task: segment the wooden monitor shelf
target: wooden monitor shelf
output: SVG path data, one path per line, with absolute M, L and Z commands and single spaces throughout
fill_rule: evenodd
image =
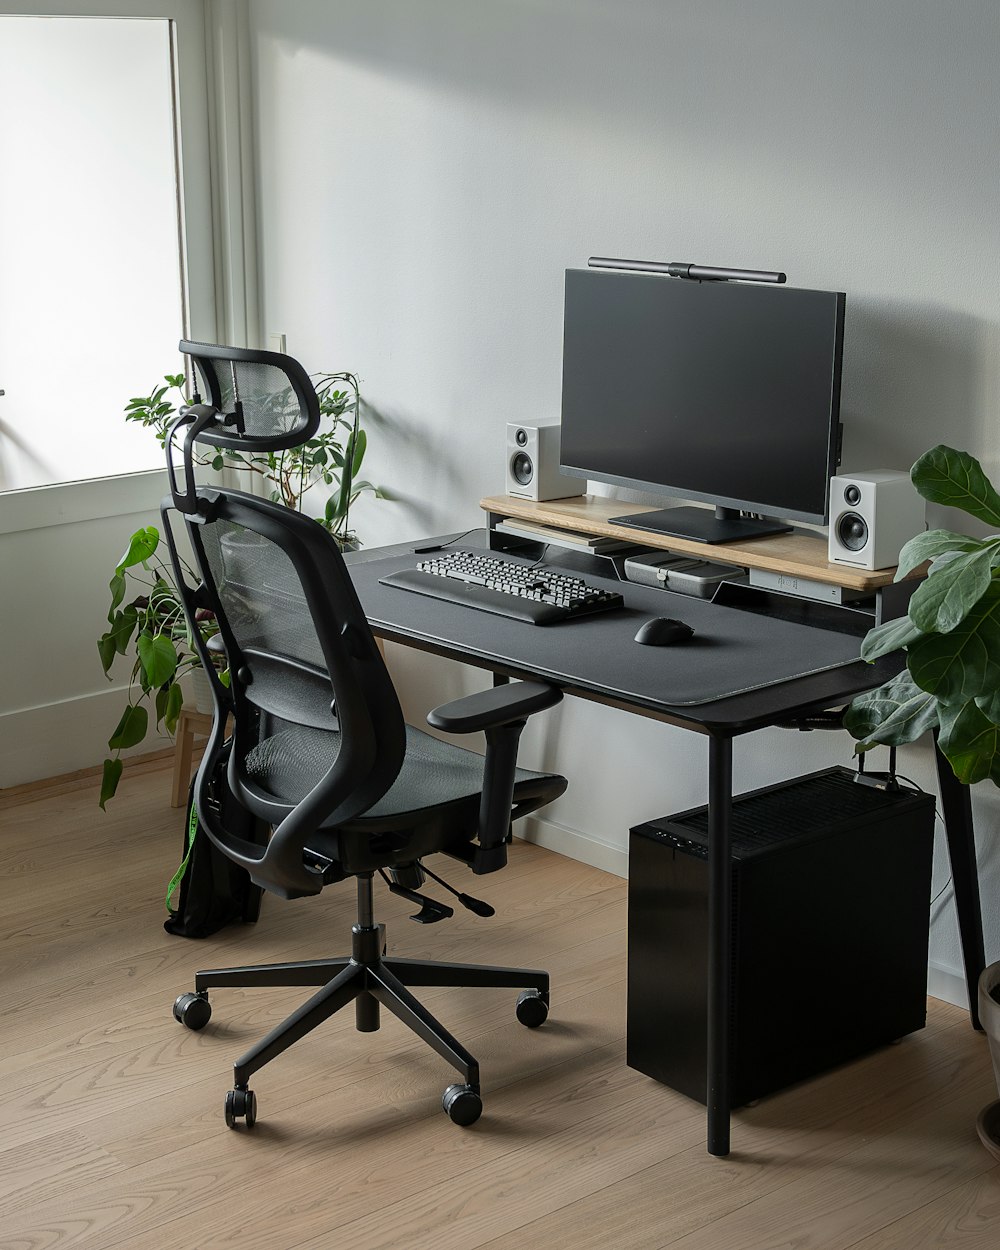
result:
M 892 583 L 896 568 L 867 571 L 829 563 L 826 536 L 801 531 L 729 544 L 707 544 L 611 524 L 611 516 L 657 510 L 656 506 L 635 504 L 591 495 L 539 502 L 503 495 L 482 498 L 480 508 L 498 517 L 517 518 L 557 529 L 566 529 L 628 541 L 644 546 L 814 581 L 862 592 L 873 592 Z

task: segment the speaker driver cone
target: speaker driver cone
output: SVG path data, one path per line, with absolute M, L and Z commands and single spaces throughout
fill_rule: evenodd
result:
M 510 464 L 511 477 L 521 486 L 529 485 L 533 476 L 533 464 L 530 456 L 524 452 L 517 452 L 512 458 Z
M 852 551 L 861 551 L 868 542 L 869 534 L 868 526 L 863 517 L 856 513 L 846 513 L 837 521 L 837 538 L 845 549 Z

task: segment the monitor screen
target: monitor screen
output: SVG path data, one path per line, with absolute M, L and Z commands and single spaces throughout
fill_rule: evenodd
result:
M 719 516 L 742 511 L 821 524 L 827 520 L 829 480 L 836 466 L 844 306 L 844 294 L 737 282 L 701 282 L 633 272 L 570 270 L 566 271 L 561 446 L 561 468 L 577 476 L 717 505 Z M 689 513 L 705 516 L 705 509 L 683 509 Z M 690 533 L 709 542 L 727 540 Z

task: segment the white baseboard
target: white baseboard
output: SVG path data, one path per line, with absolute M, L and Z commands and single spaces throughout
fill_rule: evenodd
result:
M 46 705 L 0 714 L 0 740 L 4 745 L 0 758 L 0 787 L 9 787 L 49 778 L 99 765 L 108 756 L 107 739 L 115 728 L 126 702 L 125 688 L 109 686 L 107 690 Z M 172 739 L 151 728 L 142 744 L 122 756 L 147 753 L 172 746 Z
M 968 1010 L 969 999 L 964 971 L 931 960 L 928 970 L 928 995 Z
M 623 878 L 628 877 L 628 854 L 626 848 L 616 846 L 567 827 L 542 819 L 528 817 L 516 827 L 516 835 L 525 841 L 530 842 Z

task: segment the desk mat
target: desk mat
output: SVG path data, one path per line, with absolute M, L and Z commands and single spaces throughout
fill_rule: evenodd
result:
M 677 707 L 703 704 L 858 662 L 860 643 L 856 637 L 718 605 L 688 596 L 586 573 L 585 581 L 622 592 L 626 602 L 622 609 L 544 626 L 528 624 L 459 604 L 440 601 L 401 588 L 379 585 L 379 578 L 414 565 L 423 557 L 408 554 L 350 564 L 350 572 L 369 622 L 516 667 L 536 671 L 540 677 L 587 687 L 614 696 Z M 679 618 L 696 632 L 688 642 L 660 647 L 639 645 L 633 638 L 641 623 L 654 616 Z M 545 565 L 559 568 L 558 559 L 548 559 Z M 467 541 L 455 547 L 473 548 Z

